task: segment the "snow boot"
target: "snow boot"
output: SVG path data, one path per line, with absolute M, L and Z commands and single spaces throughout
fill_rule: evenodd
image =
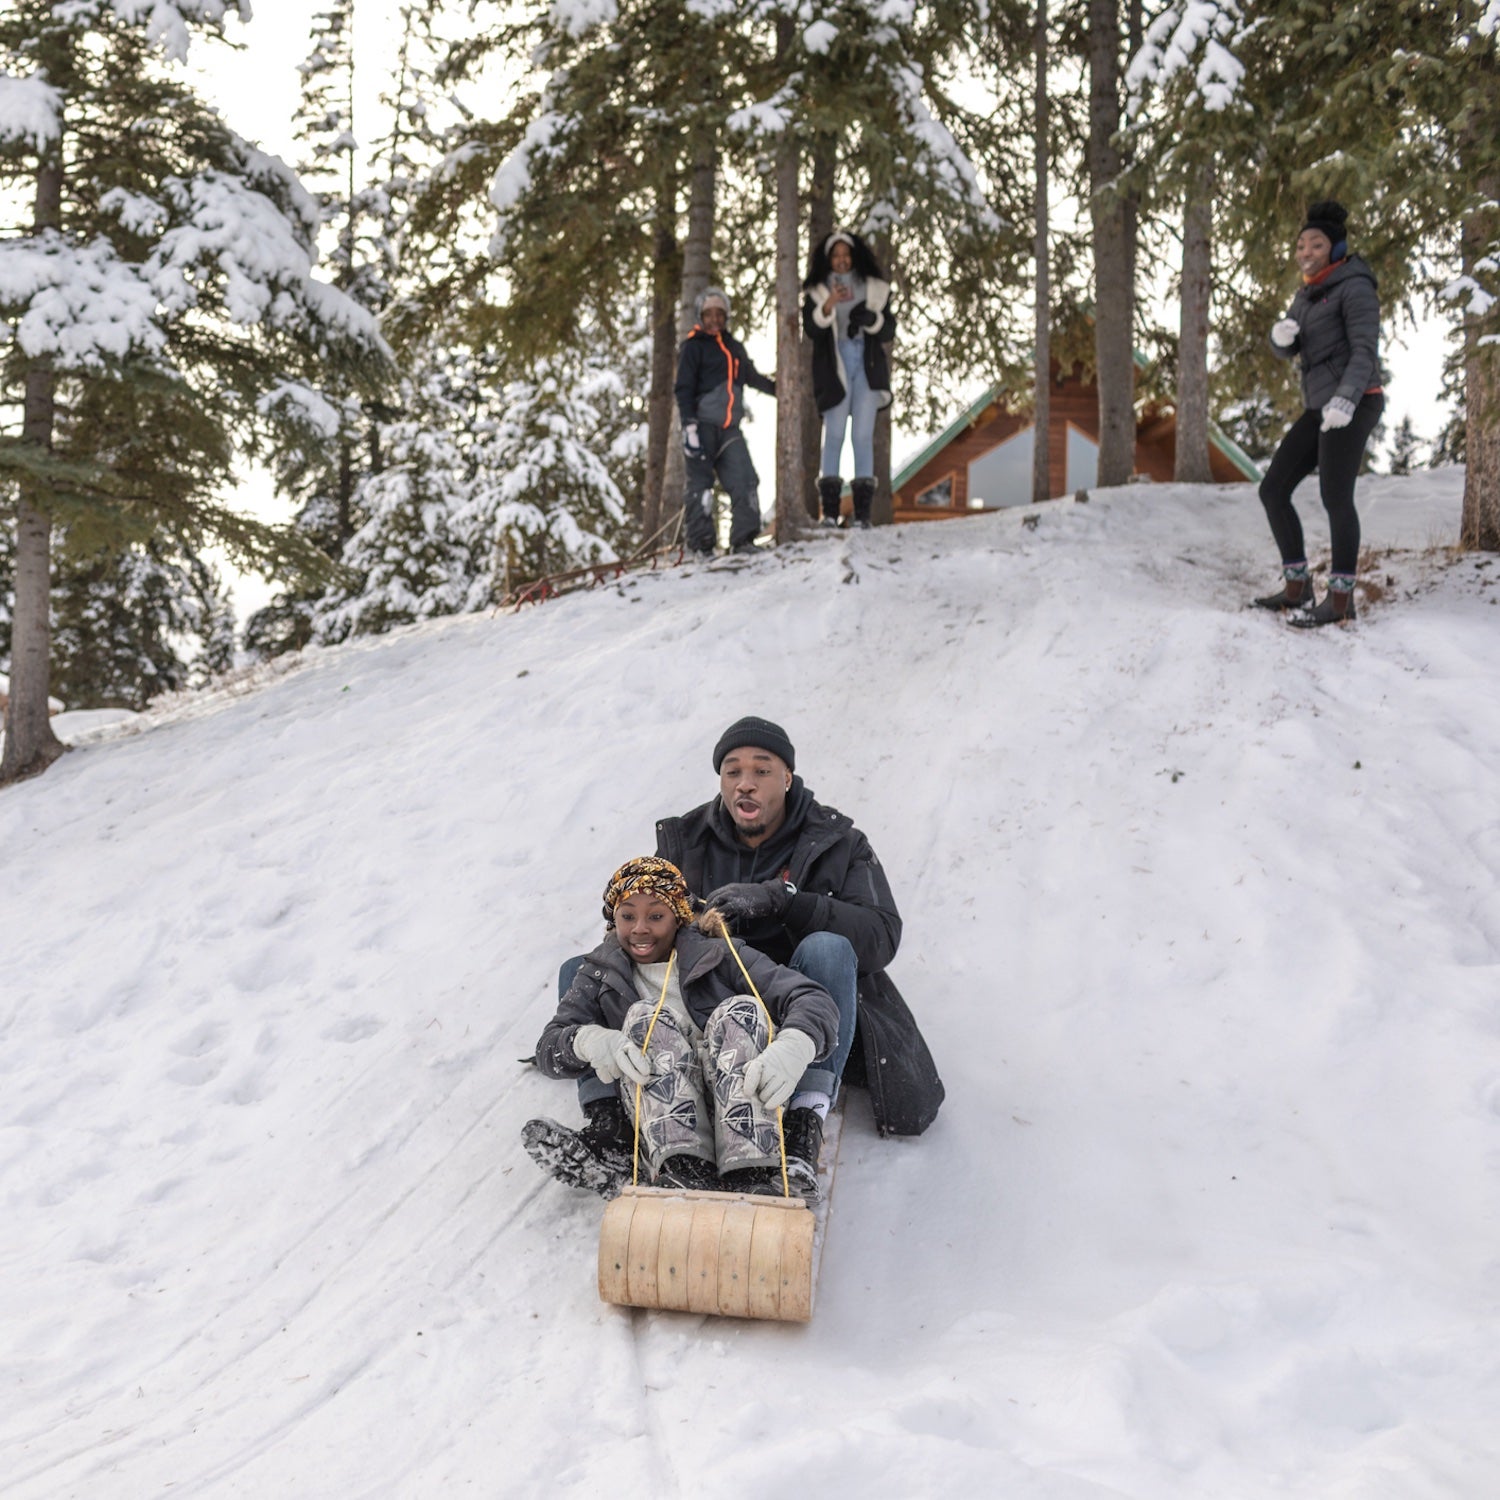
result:
M 557 1180 L 613 1199 L 632 1172 L 632 1137 L 623 1106 L 616 1098 L 591 1101 L 584 1106 L 589 1119 L 583 1128 L 575 1130 L 548 1119 L 537 1119 L 527 1122 L 522 1131 L 523 1145 L 534 1161 Z
M 1279 593 L 1255 598 L 1253 602 L 1256 607 L 1273 611 L 1297 610 L 1311 608 L 1315 602 L 1313 582 L 1304 565 L 1298 570 L 1286 569 L 1283 589 Z
M 784 1197 L 781 1167 L 777 1165 L 738 1168 L 724 1173 L 717 1183 L 721 1190 L 726 1192 Z M 793 1183 L 794 1192 L 797 1186 Z
M 817 483 L 820 500 L 822 518 L 819 524 L 824 527 L 838 527 L 840 523 L 843 483 L 841 478 L 836 475 L 819 476 Z
M 714 1164 L 695 1156 L 680 1154 L 665 1158 L 652 1184 L 657 1188 L 719 1191 L 722 1185 Z
M 786 1110 L 783 1121 L 783 1128 L 789 1182 L 793 1189 L 809 1199 L 817 1199 L 817 1169 L 823 1136 L 823 1119 L 813 1108 L 797 1107 Z
M 870 519 L 876 484 L 874 477 L 855 477 L 852 481 L 852 487 L 854 515 L 854 524 L 860 529 L 871 529 L 872 523 Z
M 1313 628 L 1336 623 L 1342 624 L 1356 619 L 1352 582 L 1350 579 L 1346 588 L 1336 588 L 1331 585 L 1322 602 L 1299 616 L 1292 618 L 1289 622 L 1292 626 L 1300 628 Z

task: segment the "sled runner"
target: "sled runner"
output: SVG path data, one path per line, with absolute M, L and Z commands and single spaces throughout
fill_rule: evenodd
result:
M 826 1121 L 819 1168 L 816 1206 L 801 1197 L 627 1186 L 605 1207 L 597 1261 L 600 1299 L 617 1305 L 684 1311 L 711 1315 L 805 1322 L 811 1317 L 841 1130 L 841 1110 L 834 1109 Z

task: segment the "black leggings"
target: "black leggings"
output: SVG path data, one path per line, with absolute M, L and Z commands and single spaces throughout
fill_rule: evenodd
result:
M 1356 572 L 1360 538 L 1360 525 L 1354 502 L 1355 483 L 1368 440 L 1384 410 L 1384 395 L 1377 393 L 1364 395 L 1347 426 L 1322 432 L 1322 410 L 1305 410 L 1282 439 L 1258 490 L 1284 565 L 1307 561 L 1300 518 L 1291 502 L 1294 489 L 1316 468 L 1319 474 L 1322 501 L 1329 517 L 1331 546 L 1330 573 L 1352 575 Z

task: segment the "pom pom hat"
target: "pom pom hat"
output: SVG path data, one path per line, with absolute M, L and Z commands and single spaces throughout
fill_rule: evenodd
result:
M 1347 210 L 1335 200 L 1323 200 L 1313 203 L 1308 209 L 1302 231 L 1314 230 L 1322 234 L 1329 240 L 1331 247 L 1330 260 L 1335 261 L 1344 258 L 1347 253 Z

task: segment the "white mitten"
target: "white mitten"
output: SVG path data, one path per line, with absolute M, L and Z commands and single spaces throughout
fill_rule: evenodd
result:
M 1321 430 L 1326 431 L 1344 427 L 1349 423 L 1355 411 L 1355 404 L 1344 397 L 1335 397 L 1327 403 L 1323 409 L 1323 416 Z
M 790 1099 L 803 1074 L 816 1055 L 816 1044 L 807 1034 L 798 1030 L 783 1028 L 765 1050 L 747 1064 L 743 1076 L 746 1092 L 756 1097 L 767 1110 L 776 1109 Z
M 632 1084 L 645 1084 L 653 1076 L 650 1064 L 644 1054 L 623 1031 L 596 1025 L 585 1025 L 578 1028 L 573 1037 L 573 1048 L 579 1060 L 592 1067 L 602 1082 L 612 1083 L 623 1077 Z
M 1274 324 L 1271 330 L 1271 340 L 1280 347 L 1287 348 L 1294 344 L 1300 335 L 1300 325 L 1295 319 L 1288 317 L 1280 320 Z

